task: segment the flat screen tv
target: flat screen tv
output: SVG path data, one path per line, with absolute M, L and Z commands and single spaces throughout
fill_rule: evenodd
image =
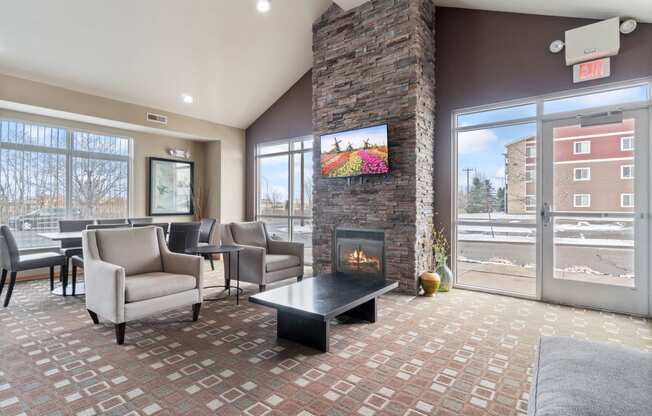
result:
M 321 136 L 320 146 L 321 150 L 320 164 L 322 176 L 332 178 L 360 176 L 364 175 L 385 174 L 389 172 L 388 155 L 388 127 L 386 123 L 373 126 L 329 134 Z

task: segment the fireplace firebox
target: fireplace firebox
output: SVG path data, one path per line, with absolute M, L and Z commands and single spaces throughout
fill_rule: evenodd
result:
M 385 278 L 385 235 L 383 230 L 361 229 L 335 228 L 333 238 L 332 267 L 335 272 L 344 272 L 361 274 L 381 278 Z

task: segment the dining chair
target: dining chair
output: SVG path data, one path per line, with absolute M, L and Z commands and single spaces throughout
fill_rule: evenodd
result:
M 97 218 L 96 223 L 100 225 L 106 225 L 123 224 L 127 224 L 128 222 L 126 218 L 113 218 L 111 219 L 98 219 Z
M 66 272 L 65 276 L 61 276 L 62 288 L 62 292 L 65 297 L 67 294 L 68 272 L 68 266 L 73 256 L 82 256 L 81 237 L 79 238 L 61 240 L 61 244 L 60 253 L 66 257 Z M 59 232 L 80 232 L 86 229 L 87 226 L 94 224 L 94 220 L 59 220 Z M 76 279 L 73 279 L 72 291 L 72 295 L 76 297 Z
M 132 225 L 148 224 L 152 224 L 153 222 L 153 218 L 151 217 L 138 217 L 136 218 L 128 218 L 128 223 Z
M 212 218 L 202 218 L 200 221 L 201 224 L 200 227 L 198 246 L 207 245 L 213 244 L 213 239 L 216 228 L 216 219 Z M 212 270 L 215 270 L 212 254 L 207 254 L 203 257 L 209 260 Z
M 170 226 L 168 242 L 168 246 L 171 251 L 179 253 L 184 253 L 186 249 L 198 246 L 199 238 L 200 222 L 172 222 Z
M 20 255 L 17 244 L 12 232 L 7 225 L 0 225 L 0 296 L 2 293 L 8 273 L 10 277 L 8 289 L 4 303 L 4 307 L 8 307 L 14 288 L 18 272 L 49 267 L 50 291 L 54 290 L 54 268 L 60 265 L 60 274 L 65 276 L 66 270 L 66 260 L 65 256 L 57 252 L 48 252 Z

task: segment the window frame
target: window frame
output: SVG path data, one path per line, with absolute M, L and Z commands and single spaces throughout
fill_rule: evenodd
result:
M 620 207 L 623 208 L 635 208 L 634 193 L 621 193 L 620 196 Z M 624 202 L 625 197 L 627 197 L 631 198 L 631 205 L 625 205 Z
M 581 155 L 590 154 L 591 152 L 591 141 L 589 140 L 582 140 L 578 141 L 573 141 L 573 155 Z M 587 144 L 587 151 L 583 152 L 578 152 L 576 146 L 579 144 Z
M 577 168 L 573 168 L 573 182 L 590 181 L 591 179 L 591 167 L 575 167 Z M 579 180 L 576 173 L 580 171 L 587 171 L 588 173 L 587 177 L 585 178 L 579 178 Z
M 634 148 L 635 138 L 632 136 L 622 136 L 620 139 L 620 150 L 623 151 L 633 151 L 636 149 Z M 630 147 L 628 148 L 625 147 L 624 144 L 627 141 L 631 142 L 630 143 Z
M 591 194 L 589 193 L 575 193 L 577 194 L 573 194 L 573 207 L 576 208 L 590 208 L 591 206 Z M 587 201 L 588 201 L 586 205 L 582 204 L 577 204 L 577 198 L 579 197 L 587 197 Z
M 125 217 L 131 216 L 133 212 L 133 199 L 132 192 L 134 188 L 133 177 L 133 156 L 134 150 L 133 137 L 120 133 L 95 130 L 91 128 L 79 127 L 39 120 L 31 120 L 27 118 L 10 117 L 0 115 L 0 123 L 5 122 L 55 129 L 65 130 L 65 147 L 57 147 L 29 144 L 20 144 L 0 141 L 0 149 L 7 149 L 22 152 L 30 152 L 59 155 L 65 158 L 64 175 L 65 173 L 64 198 L 65 218 L 71 218 L 73 211 L 73 194 L 72 190 L 73 162 L 74 158 L 113 161 L 127 161 L 127 199 Z M 74 133 L 83 133 L 124 139 L 128 141 L 128 155 L 120 155 L 74 149 Z M 32 252 L 58 246 L 56 241 L 50 245 L 20 248 L 20 252 Z
M 295 220 L 313 220 L 312 211 L 312 206 L 308 216 L 304 208 L 303 215 L 295 215 L 294 200 L 294 182 L 295 168 L 293 159 L 295 155 L 301 155 L 305 158 L 307 153 L 312 160 L 314 149 L 314 136 L 310 135 L 296 137 L 266 142 L 256 144 L 254 150 L 255 167 L 254 188 L 254 218 L 256 221 L 268 218 L 273 219 L 285 219 L 288 223 L 288 234 L 290 241 L 293 241 L 294 235 Z M 287 156 L 288 176 L 288 207 L 287 214 L 283 215 L 271 215 L 261 214 L 260 188 L 261 160 L 279 156 Z M 286 150 L 278 152 L 266 153 L 260 153 L 261 147 L 279 145 L 281 144 L 287 144 Z M 306 141 L 313 141 L 312 146 L 308 148 L 303 147 Z M 297 143 L 301 144 L 298 149 L 294 147 Z M 311 262 L 306 262 L 306 265 L 311 265 Z
M 620 169 L 621 175 L 620 174 L 621 179 L 626 180 L 630 180 L 635 178 L 634 167 L 634 165 L 620 165 Z M 631 175 L 629 176 L 625 176 L 624 173 L 625 168 L 629 168 L 630 170 Z

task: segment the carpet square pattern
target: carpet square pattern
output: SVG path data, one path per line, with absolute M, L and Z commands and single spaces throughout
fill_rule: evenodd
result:
M 291 342 L 275 339 L 275 311 L 246 302 L 246 295 L 236 307 L 234 296 L 225 301 L 204 303 L 199 322 L 192 322 L 190 307 L 128 324 L 125 346 L 116 346 L 112 324 L 93 325 L 86 311 L 83 296 L 63 298 L 49 293 L 47 281 L 18 283 L 10 307 L 0 310 L 0 414 L 5 415 L 224 415 L 456 415 L 525 415 L 536 343 L 540 335 L 562 335 L 632 346 L 652 353 L 652 324 L 649 320 L 456 289 L 429 299 L 392 294 L 381 297 L 377 324 L 341 320 L 332 327 L 332 352 L 324 354 Z M 206 272 L 210 284 L 221 281 L 221 272 Z

